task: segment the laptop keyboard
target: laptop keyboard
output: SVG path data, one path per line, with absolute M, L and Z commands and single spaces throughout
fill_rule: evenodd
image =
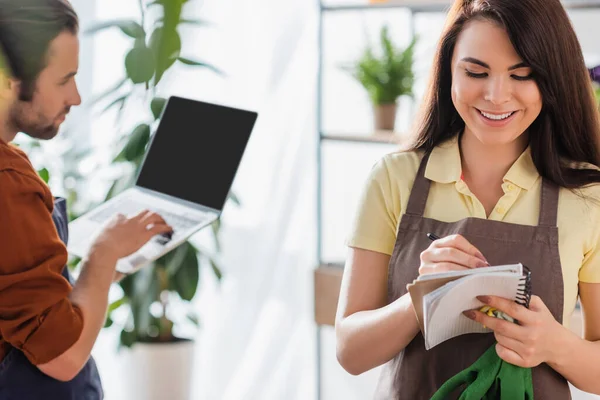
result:
M 184 231 L 206 220 L 208 218 L 192 218 L 188 216 L 183 216 L 172 213 L 160 208 L 150 206 L 127 199 L 123 200 L 117 200 L 109 206 L 90 216 L 91 220 L 96 222 L 103 223 L 116 214 L 119 213 L 129 216 L 133 216 L 145 209 L 152 211 L 158 214 L 172 227 L 175 232 Z

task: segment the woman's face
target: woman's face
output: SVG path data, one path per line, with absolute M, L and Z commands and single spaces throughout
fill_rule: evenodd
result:
M 465 123 L 465 135 L 473 135 L 482 143 L 488 145 L 500 145 L 513 143 L 523 134 L 540 113 L 542 106 L 542 97 L 536 82 L 531 78 L 532 71 L 519 56 L 513 47 L 505 30 L 494 22 L 482 20 L 473 20 L 465 25 L 457 40 L 451 64 L 452 72 L 452 98 L 454 106 Z

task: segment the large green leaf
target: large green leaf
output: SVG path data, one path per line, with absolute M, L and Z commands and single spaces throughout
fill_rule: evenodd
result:
M 167 70 L 172 66 L 179 56 L 181 51 L 181 39 L 179 33 L 174 29 L 170 29 L 166 27 L 158 27 L 152 34 L 149 41 L 149 46 L 152 50 L 155 56 L 155 65 L 156 73 L 154 79 L 154 85 L 158 84 Z
M 143 46 L 136 46 L 130 50 L 125 59 L 125 66 L 128 78 L 135 84 L 149 82 L 155 74 L 155 66 L 154 53 L 150 48 Z
M 167 101 L 167 99 L 160 97 L 156 97 L 152 99 L 150 107 L 152 112 L 155 119 L 157 119 L 160 117 L 165 106 Z
M 199 266 L 197 254 L 194 247 L 186 243 L 181 246 L 185 246 L 186 252 L 180 266 L 172 277 L 172 282 L 173 288 L 183 300 L 191 301 L 195 294 L 199 281 Z
M 109 28 L 116 27 L 120 28 L 123 33 L 133 38 L 141 38 L 145 37 L 145 32 L 143 28 L 140 24 L 135 21 L 131 20 L 114 20 L 97 24 L 90 28 L 85 31 L 85 34 L 93 34 L 105 29 Z
M 125 161 L 134 162 L 144 155 L 146 147 L 149 141 L 150 135 L 150 126 L 144 123 L 136 126 L 130 135 L 128 141 L 122 151 L 116 156 L 115 161 Z
M 178 24 L 180 23 L 183 4 L 187 1 L 185 0 L 168 0 L 162 2 L 163 10 L 163 18 L 162 22 L 163 26 L 169 29 L 176 29 Z

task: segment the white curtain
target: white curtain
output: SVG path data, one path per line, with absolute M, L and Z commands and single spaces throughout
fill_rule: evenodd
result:
M 240 210 L 230 206 L 224 213 L 223 248 L 224 282 L 218 290 L 201 295 L 197 302 L 203 313 L 203 327 L 198 354 L 193 398 L 222 399 L 314 399 L 315 358 L 314 329 L 312 318 L 312 270 L 315 264 L 316 237 L 314 208 L 316 192 L 315 157 L 316 143 L 315 100 L 317 61 L 317 2 L 302 0 L 258 0 L 251 2 L 240 0 L 214 1 L 216 35 L 221 39 L 220 48 L 228 60 L 225 71 L 234 71 L 222 98 L 257 110 L 260 116 L 234 187 L 243 202 Z
M 208 268 L 203 269 L 201 287 L 195 302 L 203 325 L 197 339 L 192 399 L 311 399 L 315 397 L 315 336 L 312 307 L 312 272 L 316 262 L 315 200 L 316 196 L 316 98 L 318 1 L 294 0 L 205 0 L 192 0 L 185 6 L 186 17 L 203 19 L 211 23 L 207 28 L 186 27 L 182 30 L 183 56 L 208 62 L 223 70 L 225 77 L 219 77 L 209 71 L 184 67 L 166 78 L 169 91 L 161 95 L 179 95 L 259 111 L 259 117 L 234 184 L 234 190 L 242 202 L 242 207 L 227 205 L 223 215 L 221 263 L 225 277 L 219 286 Z M 100 34 L 96 40 L 94 85 L 96 93 L 122 77 L 122 59 L 130 43 L 117 31 Z M 122 376 L 119 368 L 113 368 L 122 360 L 115 352 L 118 330 L 103 331 L 94 352 L 105 386 L 107 400 L 124 400 Z M 97 5 L 96 19 L 137 18 L 137 0 L 104 0 Z M 94 143 L 100 151 L 110 145 L 103 127 L 110 126 L 110 120 L 94 121 Z M 208 232 L 202 232 L 193 239 L 203 246 L 211 245 Z

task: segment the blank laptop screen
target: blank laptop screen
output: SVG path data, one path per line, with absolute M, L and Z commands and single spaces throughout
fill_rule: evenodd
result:
M 238 109 L 175 97 L 170 97 L 154 137 L 137 181 L 138 186 L 218 210 L 222 209 L 226 199 L 257 117 L 257 113 Z

